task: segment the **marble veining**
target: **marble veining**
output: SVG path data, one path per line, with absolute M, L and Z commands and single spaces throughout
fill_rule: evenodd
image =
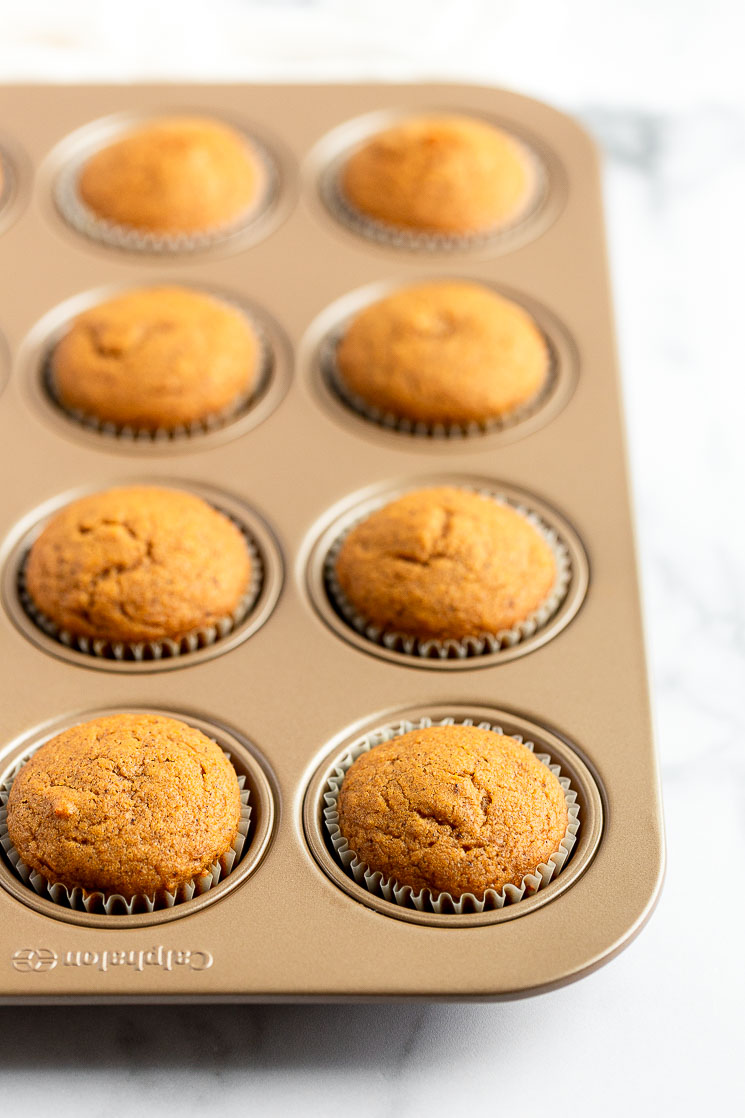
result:
M 469 1112 L 592 1116 L 734 1114 L 745 1090 L 742 1059 L 745 970 L 742 964 L 743 895 L 725 876 L 745 837 L 745 577 L 743 386 L 740 334 L 745 248 L 745 75 L 738 55 L 745 22 L 737 6 L 722 0 L 656 0 L 619 6 L 576 0 L 518 5 L 501 0 L 376 0 L 212 0 L 208 10 L 191 0 L 130 0 L 126 7 L 71 0 L 62 5 L 46 0 L 3 9 L 0 74 L 5 81 L 201 79 L 262 80 L 450 78 L 510 85 L 579 115 L 607 154 L 606 201 L 655 707 L 665 796 L 670 868 L 659 910 L 639 939 L 612 964 L 572 987 L 534 999 L 501 1005 L 24 1008 L 0 1009 L 0 1112 L 31 1114 L 128 1116 L 146 1108 L 165 1115 L 352 1113 L 359 1118 Z

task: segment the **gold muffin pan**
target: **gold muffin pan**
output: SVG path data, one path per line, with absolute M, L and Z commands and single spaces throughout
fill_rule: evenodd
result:
M 90 916 L 37 896 L 0 854 L 0 1002 L 94 1000 L 268 1000 L 397 997 L 506 999 L 561 985 L 603 964 L 633 938 L 654 907 L 661 883 L 664 854 L 656 761 L 650 724 L 595 151 L 590 139 L 567 117 L 519 95 L 470 86 L 222 86 L 0 87 L 0 149 L 13 170 L 11 194 L 0 214 L 7 283 L 0 312 L 0 332 L 8 342 L 8 375 L 0 400 L 0 436 L 7 480 L 0 499 L 1 638 L 7 697 L 0 707 L 0 774 L 58 730 L 105 711 L 152 710 L 171 713 L 221 741 L 251 785 L 251 840 L 236 867 L 208 893 L 160 913 Z M 322 780 L 337 756 L 364 732 L 412 716 L 482 718 L 530 739 L 565 769 L 582 803 L 577 844 L 562 871 L 539 893 L 492 913 L 439 916 L 400 909 L 356 886 L 334 860 L 320 825 Z M 160 661 L 110 660 L 70 649 L 40 629 L 23 607 L 18 590 L 24 555 L 48 518 L 69 499 L 107 487 L 144 482 L 193 490 L 243 525 L 262 558 L 263 580 L 257 601 L 243 623 L 210 646 Z M 398 492 L 445 482 L 481 487 L 533 511 L 568 551 L 571 576 L 566 595 L 546 624 L 511 648 L 460 660 L 426 661 L 372 644 L 338 615 L 325 592 L 323 568 L 328 549 L 355 518 Z M 519 301 L 533 314 L 553 353 L 553 380 L 536 407 L 501 429 L 446 438 L 395 431 L 361 417 L 339 398 L 324 371 L 323 350 L 354 311 L 387 291 L 431 279 L 472 279 Z M 219 429 L 177 438 L 138 440 L 87 429 L 50 400 L 43 378 L 48 351 L 70 316 L 119 290 L 180 283 L 222 295 L 256 318 L 271 358 L 266 388 L 245 412 Z M 236 123 L 261 146 L 274 169 L 270 206 L 244 230 L 183 252 L 127 252 L 77 232 L 59 211 L 55 191 L 88 152 L 121 129 L 150 117 L 196 111 Z M 408 245 L 360 236 L 324 200 L 341 158 L 367 135 L 406 113 L 466 112 L 501 124 L 531 150 L 541 169 L 541 195 L 518 225 L 475 243 Z

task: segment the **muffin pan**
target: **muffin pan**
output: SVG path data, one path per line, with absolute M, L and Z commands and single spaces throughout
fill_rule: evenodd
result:
M 7 692 L 0 713 L 0 784 L 23 756 L 61 728 L 106 711 L 157 710 L 202 728 L 229 751 L 252 789 L 249 840 L 235 868 L 209 892 L 166 910 L 112 915 L 77 911 L 34 893 L 0 850 L 0 1001 L 143 1000 L 315 1000 L 407 997 L 495 999 L 520 996 L 561 985 L 599 966 L 629 942 L 648 918 L 660 889 L 664 858 L 657 770 L 650 723 L 595 149 L 574 121 L 537 102 L 498 90 L 465 86 L 271 86 L 7 87 L 0 91 L 0 146 L 12 193 L 0 211 L 0 249 L 12 278 L 0 307 L 0 335 L 8 340 L 7 382 L 0 342 L 0 427 L 7 483 L 0 502 L 2 583 L 0 634 Z M 561 872 L 534 895 L 492 912 L 443 914 L 402 908 L 361 888 L 339 865 L 323 824 L 324 784 L 338 759 L 365 733 L 423 718 L 484 721 L 531 741 L 568 775 L 581 807 L 577 842 Z M 99 658 L 68 648 L 36 626 L 19 599 L 18 576 L 29 542 L 55 509 L 81 493 L 142 481 L 191 488 L 243 523 L 262 556 L 263 579 L 257 603 L 233 632 L 208 647 L 159 661 Z M 364 510 L 411 488 L 444 483 L 484 488 L 533 511 L 567 548 L 571 580 L 556 613 L 518 643 L 477 657 L 424 659 L 376 645 L 349 625 L 328 601 L 323 568 L 333 542 Z M 358 415 L 335 392 L 323 359 L 349 313 L 388 289 L 439 277 L 483 282 L 532 309 L 555 359 L 550 390 L 527 415 L 504 427 L 443 436 L 396 430 Z M 257 316 L 270 353 L 266 387 L 244 414 L 216 430 L 143 440 L 88 429 L 59 410 L 44 388 L 44 363 L 55 334 L 70 315 L 115 291 L 164 282 L 222 292 Z M 126 123 L 182 111 L 240 122 L 266 152 L 272 169 L 271 204 L 247 229 L 182 252 L 132 251 L 90 239 L 65 220 L 55 197 L 61 175 L 68 182 L 79 157 Z M 369 133 L 404 115 L 442 109 L 493 120 L 529 147 L 541 169 L 541 195 L 519 224 L 491 237 L 456 245 L 370 236 L 340 219 L 331 188 L 341 159 Z

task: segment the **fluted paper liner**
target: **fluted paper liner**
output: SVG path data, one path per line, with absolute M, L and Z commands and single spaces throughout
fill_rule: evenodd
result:
M 227 876 L 240 860 L 249 834 L 251 815 L 250 795 L 245 776 L 236 773 L 239 786 L 241 807 L 237 833 L 230 848 L 201 875 L 181 885 L 172 892 L 163 890 L 152 895 L 141 894 L 128 899 L 117 893 L 90 892 L 80 887 L 70 888 L 60 883 L 49 883 L 45 877 L 24 863 L 11 841 L 7 826 L 7 803 L 14 780 L 35 750 L 31 750 L 18 761 L 0 784 L 0 844 L 8 862 L 19 879 L 41 897 L 76 911 L 84 911 L 90 914 L 101 913 L 112 916 L 156 911 L 167 909 L 206 893 Z M 223 751 L 226 758 L 231 761 L 230 753 Z
M 535 512 L 524 506 L 501 497 L 498 492 L 481 489 L 471 490 L 513 509 L 525 517 L 541 535 L 552 551 L 556 566 L 555 582 L 545 600 L 523 620 L 512 627 L 493 633 L 480 633 L 460 639 L 421 638 L 416 635 L 392 629 L 386 629 L 367 620 L 348 599 L 339 583 L 336 573 L 336 561 L 340 550 L 348 534 L 370 514 L 360 517 L 335 540 L 324 561 L 324 582 L 328 596 L 342 618 L 354 629 L 373 643 L 386 649 L 425 659 L 461 659 L 491 654 L 516 645 L 538 632 L 555 614 L 566 597 L 572 575 L 569 551 L 554 529 L 547 525 Z
M 246 591 L 232 612 L 211 625 L 198 628 L 178 639 L 167 638 L 135 642 L 115 641 L 104 638 L 94 638 L 76 635 L 58 625 L 37 607 L 28 591 L 25 578 L 28 550 L 24 555 L 18 569 L 17 588 L 19 598 L 25 612 L 40 630 L 66 647 L 100 659 L 135 662 L 159 660 L 181 656 L 210 646 L 229 635 L 249 616 L 257 601 L 264 581 L 264 565 L 260 554 L 246 527 L 224 510 L 217 508 L 241 530 L 251 561 L 250 581 Z
M 549 362 L 544 382 L 537 392 L 528 400 L 498 416 L 462 423 L 431 422 L 411 419 L 371 404 L 350 389 L 345 382 L 337 361 L 337 351 L 346 329 L 346 324 L 331 334 L 322 343 L 319 357 L 322 374 L 332 390 L 346 406 L 368 421 L 382 428 L 407 435 L 436 439 L 460 439 L 492 433 L 514 426 L 537 412 L 553 391 L 557 376 L 557 361 L 553 346 L 545 333 L 540 331 L 548 350 Z
M 83 165 L 94 154 L 119 134 L 109 135 L 99 144 L 87 146 L 85 150 L 67 164 L 58 175 L 54 189 L 54 198 L 60 214 L 75 231 L 92 240 L 106 246 L 129 251 L 169 255 L 206 251 L 249 229 L 273 203 L 279 188 L 277 168 L 266 147 L 253 136 L 239 129 L 259 169 L 259 179 L 256 197 L 243 213 L 233 220 L 204 231 L 189 233 L 158 233 L 116 223 L 101 217 L 84 202 L 79 190 L 79 178 Z
M 373 870 L 358 858 L 339 829 L 338 796 L 346 773 L 357 758 L 376 746 L 414 730 L 432 726 L 457 725 L 472 726 L 502 734 L 502 728 L 485 721 L 475 723 L 470 719 L 457 720 L 451 717 L 435 721 L 425 717 L 417 722 L 404 721 L 367 735 L 343 756 L 328 779 L 323 797 L 326 806 L 323 811 L 325 825 L 337 860 L 348 875 L 374 895 L 403 907 L 413 907 L 420 911 L 456 915 L 500 909 L 532 895 L 550 883 L 562 870 L 575 844 L 580 824 L 577 797 L 567 777 L 561 775 L 560 766 L 552 762 L 549 754 L 535 752 L 534 743 L 516 735 L 507 735 L 527 748 L 556 775 L 564 791 L 569 819 L 566 831 L 557 851 L 523 878 L 519 886 L 507 884 L 501 890 L 487 889 L 482 898 L 467 892 L 457 899 L 447 892 L 433 894 L 428 888 L 417 892 L 412 888 Z
M 79 410 L 67 407 L 59 397 L 54 379 L 52 360 L 55 347 L 62 334 L 50 345 L 45 355 L 41 375 L 42 385 L 47 396 L 62 414 L 87 430 L 105 436 L 136 443 L 166 443 L 210 433 L 222 429 L 245 415 L 264 394 L 268 386 L 273 370 L 273 353 L 265 331 L 250 310 L 242 304 L 216 294 L 212 296 L 244 315 L 258 343 L 257 372 L 254 386 L 247 392 L 242 394 L 224 408 L 186 424 L 155 428 L 139 428 L 128 425 L 118 425 Z
M 343 224 L 359 235 L 385 245 L 410 251 L 451 252 L 471 251 L 491 246 L 530 220 L 539 209 L 546 196 L 548 187 L 546 171 L 541 159 L 529 145 L 509 130 L 505 130 L 520 150 L 527 172 L 528 179 L 522 204 L 511 216 L 491 227 L 469 233 L 458 234 L 422 231 L 403 226 L 398 226 L 370 216 L 357 208 L 344 192 L 341 179 L 346 161 L 358 145 L 352 146 L 333 162 L 321 178 L 321 193 L 328 210 Z

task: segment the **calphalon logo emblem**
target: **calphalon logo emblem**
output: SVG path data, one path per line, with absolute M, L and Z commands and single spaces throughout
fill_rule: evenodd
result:
M 43 972 L 52 970 L 56 967 L 58 960 L 57 954 L 52 950 L 44 948 L 22 949 L 15 952 L 12 957 L 12 965 L 18 972 Z
M 11 956 L 11 965 L 20 973 L 34 973 L 47 972 L 58 966 L 95 970 L 101 973 L 116 971 L 126 967 L 140 974 L 154 967 L 166 972 L 188 970 L 194 972 L 204 971 L 212 967 L 214 960 L 212 953 L 204 950 L 172 949 L 159 945 L 148 949 L 116 950 L 112 949 L 69 951 L 60 954 L 48 948 L 27 948 L 18 950 Z

